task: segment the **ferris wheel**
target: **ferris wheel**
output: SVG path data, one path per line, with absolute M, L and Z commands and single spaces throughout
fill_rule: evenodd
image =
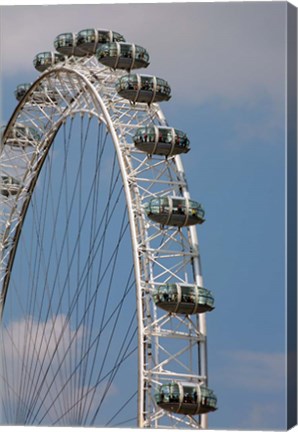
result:
M 126 426 L 177 428 L 207 428 L 207 414 L 216 410 L 216 396 L 208 386 L 207 366 L 206 313 L 214 309 L 214 296 L 203 285 L 196 225 L 204 223 L 205 213 L 202 205 L 190 197 L 182 161 L 191 148 L 187 134 L 168 124 L 159 104 L 172 98 L 168 81 L 158 77 L 133 71 L 149 66 L 149 55 L 145 48 L 126 41 L 121 34 L 107 30 L 87 29 L 79 32 L 60 34 L 54 41 L 55 51 L 37 54 L 33 63 L 39 74 L 35 82 L 18 85 L 15 94 L 18 104 L 2 134 L 0 191 L 1 207 L 0 231 L 1 269 L 1 402 L 0 419 L 2 424 Z

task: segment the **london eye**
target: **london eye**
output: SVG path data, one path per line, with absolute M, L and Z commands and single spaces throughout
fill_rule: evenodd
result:
M 136 426 L 140 428 L 208 428 L 208 414 L 217 409 L 217 398 L 208 383 L 206 315 L 214 309 L 213 293 L 203 284 L 197 229 L 204 229 L 205 211 L 199 197 L 190 195 L 182 160 L 191 154 L 191 144 L 186 132 L 169 123 L 159 106 L 171 100 L 171 87 L 165 78 L 140 72 L 150 64 L 150 57 L 146 49 L 125 39 L 120 33 L 110 30 L 85 29 L 75 33 L 62 33 L 54 39 L 54 50 L 38 53 L 32 61 L 39 75 L 33 83 L 20 83 L 16 88 L 17 107 L 2 131 L 0 161 L 1 167 L 0 190 L 1 208 L 0 231 L 1 268 L 0 281 L 1 345 L 1 424 L 35 425 Z

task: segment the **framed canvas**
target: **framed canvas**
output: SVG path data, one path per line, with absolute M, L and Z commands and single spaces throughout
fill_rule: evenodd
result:
M 238 430 L 287 430 L 297 425 L 297 6 L 283 1 L 233 2 L 91 3 L 2 4 L 0 10 L 1 147 L 0 152 L 0 265 L 1 361 L 0 426 L 30 426 Z

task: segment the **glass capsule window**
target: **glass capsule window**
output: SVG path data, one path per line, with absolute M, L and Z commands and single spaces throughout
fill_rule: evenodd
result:
M 146 204 L 145 209 L 148 217 L 154 221 L 163 225 L 182 227 L 197 224 L 201 224 L 205 221 L 204 216 L 205 212 L 200 204 L 194 201 L 181 197 L 163 197 L 159 198 L 153 198 Z
M 207 406 L 212 409 L 215 410 L 217 406 L 217 399 L 213 391 L 207 388 L 208 387 L 201 386 L 201 403 L 203 406 Z
M 175 284 L 171 284 L 169 285 L 165 285 L 158 288 L 154 290 L 153 295 L 153 299 L 155 303 L 168 303 L 166 302 L 173 303 L 177 303 L 178 301 L 178 292 L 177 285 Z
M 149 201 L 147 208 L 148 211 L 154 214 L 159 214 L 168 213 L 170 210 L 169 202 L 169 198 L 167 197 L 162 197 L 158 198 L 154 198 Z
M 152 211 L 154 214 L 154 212 L 163 214 L 166 213 L 166 214 L 170 211 L 169 200 L 167 197 L 161 197 L 163 198 L 158 198 L 153 200 L 154 204 Z
M 183 286 L 183 287 L 181 290 L 181 301 L 187 303 L 191 303 L 195 304 L 196 302 L 196 295 L 194 289 L 194 287 L 190 286 Z
M 134 137 L 134 142 L 139 142 L 137 143 L 146 142 L 155 142 L 156 136 L 155 128 L 153 127 L 145 127 L 137 129 L 136 133 Z
M 58 52 L 67 56 L 76 56 L 81 57 L 87 55 L 84 51 L 77 47 L 77 35 L 73 33 L 64 33 L 57 36 L 54 41 L 54 45 L 56 49 Z
M 186 134 L 183 132 L 175 129 L 175 144 L 178 146 L 182 147 L 189 148 L 190 144 L 190 142 Z
M 117 57 L 118 55 L 118 48 L 117 43 L 109 43 L 101 45 L 100 46 L 97 52 L 99 55 L 105 57 L 105 56 L 112 57 Z
M 178 214 L 185 215 L 187 210 L 186 201 L 185 199 L 179 199 L 173 198 L 172 201 L 172 213 L 174 214 Z
M 56 49 L 60 48 L 61 47 L 72 47 L 75 45 L 76 41 L 73 33 L 66 33 L 58 35 L 54 41 L 54 45 Z
M 161 394 L 165 393 L 168 397 L 168 401 L 171 402 L 179 402 L 179 399 L 180 393 L 178 384 L 174 383 L 170 384 L 161 386 Z
M 116 82 L 116 89 L 119 93 L 122 90 L 137 90 L 138 88 L 138 82 L 137 75 L 130 75 L 122 77 Z
M 214 308 L 214 298 L 211 292 L 211 291 L 208 290 L 203 288 L 200 288 L 199 291 L 199 295 L 198 300 L 199 304 L 205 304 L 209 306 L 210 308 Z
M 158 94 L 160 94 L 164 95 L 164 96 L 167 101 L 170 97 L 171 92 L 171 88 L 168 83 L 164 80 L 160 78 L 151 77 L 141 76 L 141 89 L 143 90 L 147 90 L 154 91 Z
M 154 142 L 157 141 L 161 143 L 172 143 L 174 139 L 176 145 L 184 147 L 189 147 L 189 140 L 184 132 L 180 131 L 176 129 L 168 128 L 156 127 L 147 127 L 138 129 L 136 134 L 134 138 L 140 141 L 150 141 Z
M 162 210 L 162 206 L 160 201 L 162 201 L 159 199 L 153 199 L 150 203 L 150 211 L 153 213 L 157 214 L 161 212 Z
M 170 384 L 165 384 L 160 387 L 158 394 L 158 401 L 162 403 L 176 403 L 178 404 L 189 403 L 198 404 L 198 386 L 190 385 L 183 385 L 181 389 L 177 383 L 172 383 Z
M 178 300 L 178 293 L 177 286 L 176 284 L 172 284 L 167 286 L 167 289 L 163 290 L 165 291 L 163 292 L 167 294 L 167 300 L 171 302 L 177 302 Z
M 164 409 L 179 414 L 193 415 L 205 413 L 216 410 L 217 399 L 213 392 L 205 387 L 198 384 L 188 383 L 183 384 L 173 383 L 169 384 L 164 384 L 160 386 L 158 391 L 155 395 L 156 404 Z
M 117 56 L 139 60 L 142 60 L 144 63 L 149 61 L 149 55 L 145 48 L 137 45 L 121 42 L 114 42 L 110 43 L 105 43 L 99 46 L 97 53 L 98 57 L 101 58 L 108 56 L 113 57 L 117 57 Z
M 77 40 L 78 44 L 85 43 L 94 43 L 96 40 L 96 30 L 94 29 L 85 29 L 87 30 L 83 30 L 78 33 L 78 38 Z
M 144 127 L 140 128 L 138 128 L 133 138 L 135 143 L 138 142 L 142 142 L 147 140 L 147 132 L 148 128 Z M 154 128 L 152 128 L 153 130 L 154 132 Z
M 156 140 L 156 132 L 154 127 L 149 127 L 145 129 L 145 134 L 143 136 L 144 141 L 153 142 L 157 141 Z
M 161 197 L 160 199 L 159 197 L 159 201 L 161 205 L 162 206 L 168 206 L 169 202 L 169 198 L 167 197 Z
M 202 313 L 210 311 L 214 309 L 214 298 L 211 292 L 206 289 L 193 284 L 164 284 L 153 289 L 152 296 L 154 301 L 157 306 L 169 312 L 180 314 L 187 314 Z
M 198 400 L 198 395 L 197 386 L 185 386 L 187 385 L 183 386 L 183 402 L 186 403 L 192 403 L 197 404 Z
M 37 55 L 35 59 L 35 65 L 40 64 L 38 65 L 49 64 L 49 66 L 52 62 L 52 53 L 48 52 L 46 53 L 42 53 Z
M 145 49 L 137 45 L 123 42 L 114 42 L 110 43 L 99 44 L 99 45 L 96 51 L 96 55 L 99 61 L 104 64 L 110 67 L 120 69 L 125 69 L 129 70 L 133 68 L 134 69 L 142 67 L 147 67 L 149 64 L 149 55 Z
M 164 143 L 172 143 L 173 139 L 173 133 L 171 129 L 161 128 L 159 128 L 158 131 L 158 141 Z
M 79 44 L 88 43 L 94 43 L 96 42 L 100 44 L 104 43 L 113 42 L 123 42 L 126 40 L 125 39 L 120 33 L 116 32 L 111 32 L 107 30 L 87 29 L 79 31 L 78 34 L 78 46 Z
M 136 45 L 135 48 L 135 58 L 138 60 L 143 60 L 145 62 L 149 62 L 149 55 L 146 49 L 140 46 Z
M 154 77 L 146 76 L 141 76 L 141 89 L 145 91 L 153 91 L 154 89 Z
M 158 79 L 160 80 L 158 81 L 163 83 L 163 85 L 157 85 L 157 78 L 153 76 L 143 75 L 130 75 L 129 81 L 126 81 L 131 85 L 124 88 L 123 82 L 124 84 L 123 77 L 119 78 L 118 83 L 116 83 L 116 88 L 119 94 L 123 97 L 130 100 L 135 103 L 137 102 L 150 104 L 156 102 L 166 101 L 170 99 L 170 93 L 171 89 L 165 80 Z M 135 81 L 135 86 L 131 84 Z
M 189 200 L 189 207 L 191 215 L 194 215 L 199 217 L 203 219 L 205 215 L 205 212 L 202 206 L 198 203 L 192 200 Z
M 113 41 L 121 42 L 125 42 L 125 38 L 121 34 L 117 32 L 113 32 Z
M 63 55 L 56 53 L 48 52 L 44 52 L 36 55 L 33 61 L 33 63 L 36 69 L 40 71 L 43 71 L 49 67 L 60 62 L 65 60 L 65 58 Z
M 128 57 L 131 58 L 133 57 L 133 46 L 134 45 L 130 44 L 123 43 L 119 45 L 120 51 L 120 55 L 124 57 Z
M 107 57 L 111 55 L 111 49 L 109 44 L 103 44 L 97 51 L 96 53 L 99 60 L 105 57 Z M 116 48 L 116 53 L 114 54 L 116 57 L 117 53 L 117 49 Z
M 163 93 L 169 96 L 171 92 L 171 90 L 168 84 L 165 80 L 158 78 L 156 78 L 156 91 L 159 92 Z
M 29 83 L 26 83 L 18 85 L 14 93 L 17 100 L 20 101 L 27 92 L 31 86 L 31 84 Z
M 155 128 L 153 127 L 148 127 L 147 130 L 147 137 L 146 135 L 145 140 L 148 140 L 150 142 L 155 142 L 156 137 L 155 136 L 156 132 L 155 134 Z
M 97 30 L 97 33 L 98 43 L 102 43 L 111 42 L 111 33 L 108 31 L 101 30 Z M 113 37 L 112 38 L 113 40 Z
M 98 43 L 117 42 L 125 42 L 125 39 L 120 33 L 112 31 L 102 30 L 97 30 L 98 34 Z
M 138 128 L 134 136 L 133 140 L 136 146 L 141 150 L 150 154 L 156 154 L 164 156 L 169 156 L 182 153 L 187 153 L 189 150 L 189 141 L 185 133 L 176 129 L 168 127 L 152 126 L 154 125 L 143 128 Z

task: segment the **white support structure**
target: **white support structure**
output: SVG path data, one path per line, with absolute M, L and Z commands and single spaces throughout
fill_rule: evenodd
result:
M 114 87 L 116 79 L 125 73 L 100 66 L 94 57 L 70 59 L 65 62 L 50 68 L 39 77 L 19 104 L 4 132 L 2 150 L 0 157 L 1 175 L 18 180 L 15 193 L 1 196 L 0 233 L 1 266 L 0 277 L 1 301 L 1 316 L 5 311 L 5 299 L 9 286 L 10 276 L 22 226 L 39 173 L 58 129 L 67 117 L 82 113 L 97 117 L 105 125 L 113 140 L 122 176 L 130 224 L 136 287 L 136 299 L 138 315 L 139 382 L 138 395 L 138 427 L 152 427 L 207 428 L 207 415 L 189 415 L 181 416 L 163 410 L 156 405 L 154 395 L 159 385 L 173 380 L 207 384 L 206 333 L 205 314 L 182 315 L 169 313 L 157 308 L 152 297 L 152 290 L 161 284 L 190 283 L 203 287 L 196 227 L 163 227 L 147 218 L 144 208 L 146 202 L 152 197 L 173 196 L 189 198 L 188 186 L 180 156 L 161 157 L 153 155 L 149 157 L 134 146 L 132 137 L 138 127 L 150 124 L 167 126 L 165 118 L 158 104 L 133 104 L 119 97 Z M 17 147 L 9 145 L 9 136 L 17 124 L 33 128 L 37 133 L 30 145 Z

